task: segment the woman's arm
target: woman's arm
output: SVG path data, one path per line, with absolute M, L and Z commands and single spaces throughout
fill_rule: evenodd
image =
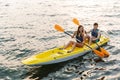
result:
M 76 30 L 71 37 L 74 38 L 76 36 L 77 32 Z

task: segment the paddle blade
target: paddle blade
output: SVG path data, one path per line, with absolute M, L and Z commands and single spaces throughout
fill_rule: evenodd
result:
M 111 55 L 107 52 L 108 51 L 103 48 L 100 48 L 101 52 L 105 53 L 104 54 L 104 57 L 109 57 Z
M 54 27 L 57 31 L 64 32 L 64 30 L 61 26 L 56 24 Z
M 93 50 L 96 55 L 102 58 L 104 57 L 104 53 L 101 52 L 97 50 Z
M 74 21 L 72 22 L 79 26 L 80 25 L 79 21 L 75 18 L 71 21 Z

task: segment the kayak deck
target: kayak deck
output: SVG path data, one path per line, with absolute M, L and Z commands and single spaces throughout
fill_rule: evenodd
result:
M 83 55 L 87 52 L 91 50 L 91 49 L 84 45 L 82 48 L 80 48 L 76 47 L 74 51 L 70 53 L 68 53 L 66 52 L 72 48 L 72 46 L 71 46 L 64 50 L 59 49 L 63 47 L 61 47 L 52 49 L 45 51 L 41 53 L 36 54 L 28 58 L 21 61 L 23 64 L 28 65 L 43 65 L 57 63 L 69 60 Z M 109 38 L 107 38 L 103 36 L 101 36 L 100 41 L 99 40 L 98 45 L 101 45 L 99 46 L 103 45 L 109 41 Z M 97 45 L 94 43 L 92 43 L 91 46 L 93 48 L 97 48 Z

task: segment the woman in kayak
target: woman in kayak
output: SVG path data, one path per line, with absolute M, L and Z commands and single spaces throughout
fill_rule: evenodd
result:
M 98 42 L 100 38 L 100 34 L 101 35 L 99 30 L 98 27 L 98 23 L 94 23 L 93 27 L 94 25 L 94 28 L 87 33 L 90 33 L 91 31 L 91 36 L 89 41 L 89 45 L 91 45 L 92 42 Z
M 68 41 L 70 42 L 66 45 L 65 45 L 63 49 L 65 49 L 69 47 L 71 45 L 72 45 L 72 49 L 67 52 L 69 53 L 73 51 L 75 51 L 73 50 L 77 47 L 83 47 L 84 43 L 83 45 L 84 39 L 84 37 L 85 31 L 82 25 L 81 24 L 78 28 L 78 30 L 74 32 L 74 34 L 70 37 L 74 38 L 75 37 L 76 38 L 76 42 L 74 41 Z

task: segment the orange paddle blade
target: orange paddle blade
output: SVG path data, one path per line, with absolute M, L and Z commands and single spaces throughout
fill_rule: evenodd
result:
M 102 58 L 104 57 L 104 54 L 101 52 L 97 50 L 93 50 L 95 54 Z
M 103 48 L 100 48 L 101 52 L 105 53 L 104 54 L 104 57 L 109 57 L 110 54 L 107 52 L 108 51 Z
M 80 25 L 79 21 L 75 18 L 72 20 L 73 22 L 74 23 L 77 25 Z
M 54 27 L 57 31 L 64 32 L 64 30 L 61 26 L 56 24 Z

